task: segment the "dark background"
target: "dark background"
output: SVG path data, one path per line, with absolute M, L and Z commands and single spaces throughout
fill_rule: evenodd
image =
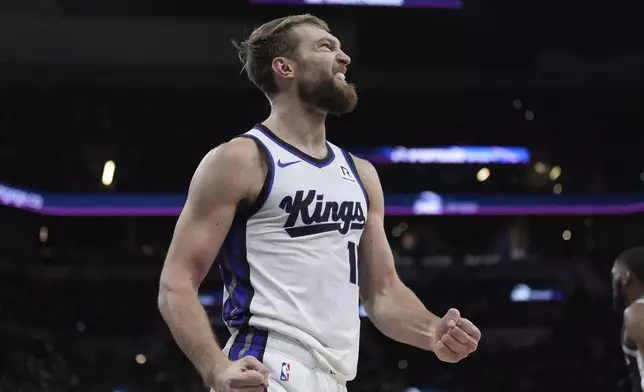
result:
M 250 6 L 241 1 L 157 1 L 5 0 L 0 3 L 0 182 L 49 192 L 184 193 L 199 159 L 212 147 L 247 130 L 269 114 L 266 100 L 242 75 L 230 39 L 240 39 L 263 21 L 291 13 L 312 12 L 328 21 L 354 60 L 347 77 L 358 85 L 360 101 L 357 111 L 341 119 L 329 118 L 328 139 L 343 147 L 481 145 L 527 146 L 534 159 L 529 165 L 490 167 L 491 177 L 485 182 L 475 181 L 480 165 L 386 165 L 378 167 L 385 193 L 431 191 L 466 194 L 551 194 L 555 183 L 568 195 L 636 194 L 644 190 L 644 117 L 644 8 L 635 1 L 608 2 L 471 0 L 460 10 Z M 620 315 L 611 309 L 609 269 L 616 255 L 627 247 L 644 243 L 643 216 L 589 216 L 475 216 L 387 217 L 386 225 L 401 277 L 432 310 L 440 314 L 453 306 L 480 326 L 484 334 L 478 353 L 456 365 L 440 364 L 433 355 L 388 340 L 364 318 L 359 374 L 350 391 L 470 391 L 616 391 L 627 387 L 619 342 Z M 202 391 L 202 384 L 171 338 L 156 308 L 158 277 L 177 217 L 65 217 L 45 216 L 0 206 L 0 391 Z M 562 300 L 546 302 L 511 302 L 510 293 L 520 283 L 562 293 Z M 562 176 L 554 182 L 534 171 L 536 162 L 561 166 Z M 105 188 L 100 174 L 107 159 L 116 161 L 115 183 Z M 228 336 L 220 321 L 220 306 L 206 306 L 221 342 Z M 203 294 L 219 295 L 222 285 L 214 269 L 203 287 Z M 561 238 L 565 229 L 573 233 L 568 241 Z

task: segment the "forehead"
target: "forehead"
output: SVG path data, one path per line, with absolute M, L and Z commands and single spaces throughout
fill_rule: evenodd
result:
M 334 36 L 330 33 L 317 26 L 310 24 L 302 24 L 294 27 L 292 31 L 298 37 L 301 44 L 308 44 L 315 43 L 321 40 L 328 40 L 333 42 L 339 45 L 339 40 Z

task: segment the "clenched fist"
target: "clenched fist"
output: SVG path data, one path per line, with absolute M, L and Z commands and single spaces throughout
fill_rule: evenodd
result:
M 442 319 L 437 323 L 432 350 L 441 361 L 453 363 L 458 362 L 476 350 L 481 336 L 480 330 L 471 322 L 465 318 L 461 318 L 458 310 L 454 309 L 450 309 Z
M 224 365 L 220 366 L 212 376 L 209 386 L 216 392 L 263 392 L 268 386 L 269 370 L 265 365 L 255 358 L 251 356 L 247 356 L 239 360 L 230 362 Z

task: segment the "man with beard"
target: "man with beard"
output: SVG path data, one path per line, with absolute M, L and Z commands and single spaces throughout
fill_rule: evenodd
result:
M 428 311 L 415 295 L 399 280 L 383 226 L 384 212 L 383 194 L 375 167 L 326 141 L 325 115 L 351 113 L 358 99 L 354 87 L 344 79 L 350 59 L 324 21 L 310 15 L 295 15 L 271 21 L 254 30 L 248 38 L 237 46 L 248 77 L 266 95 L 271 106 L 270 116 L 247 132 L 209 152 L 195 172 L 184 209 L 178 221 L 161 276 L 159 299 L 160 310 L 179 346 L 195 366 L 208 386 L 217 392 L 242 391 L 346 391 L 346 383 L 356 375 L 360 329 L 359 304 L 360 297 L 372 322 L 390 338 L 433 352 L 441 361 L 458 362 L 476 349 L 481 331 L 452 308 L 441 318 Z M 223 349 L 216 342 L 198 298 L 198 287 L 216 258 L 224 284 L 223 317 L 232 335 Z
M 623 312 L 622 347 L 628 369 L 630 381 L 630 387 L 633 392 L 642 392 L 644 388 L 643 382 L 644 364 L 643 358 L 644 346 L 644 247 L 635 247 L 625 251 L 618 256 L 612 268 L 613 296 L 615 308 L 618 312 Z

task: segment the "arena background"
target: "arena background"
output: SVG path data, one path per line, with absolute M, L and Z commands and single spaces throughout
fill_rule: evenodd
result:
M 441 364 L 433 355 L 390 341 L 363 318 L 359 375 L 348 387 L 353 392 L 619 391 L 628 388 L 619 343 L 620 316 L 611 309 L 609 269 L 616 254 L 628 246 L 644 244 L 644 118 L 644 7 L 631 0 L 607 2 L 475 0 L 455 1 L 407 1 L 391 7 L 333 5 L 249 4 L 244 1 L 152 0 L 4 0 L 0 2 L 0 391 L 80 391 L 84 392 L 203 391 L 203 385 L 172 339 L 155 306 L 159 273 L 193 171 L 206 151 L 264 119 L 269 110 L 265 99 L 242 74 L 230 39 L 239 39 L 265 20 L 292 13 L 312 12 L 328 21 L 353 60 L 347 77 L 358 85 L 361 100 L 356 112 L 341 119 L 329 118 L 329 140 L 373 161 L 380 172 L 387 200 L 387 228 L 400 276 L 432 310 L 440 314 L 453 306 L 480 326 L 483 336 L 478 352 L 457 365 Z M 200 294 L 221 342 L 229 335 L 221 323 L 221 280 L 213 269 Z

